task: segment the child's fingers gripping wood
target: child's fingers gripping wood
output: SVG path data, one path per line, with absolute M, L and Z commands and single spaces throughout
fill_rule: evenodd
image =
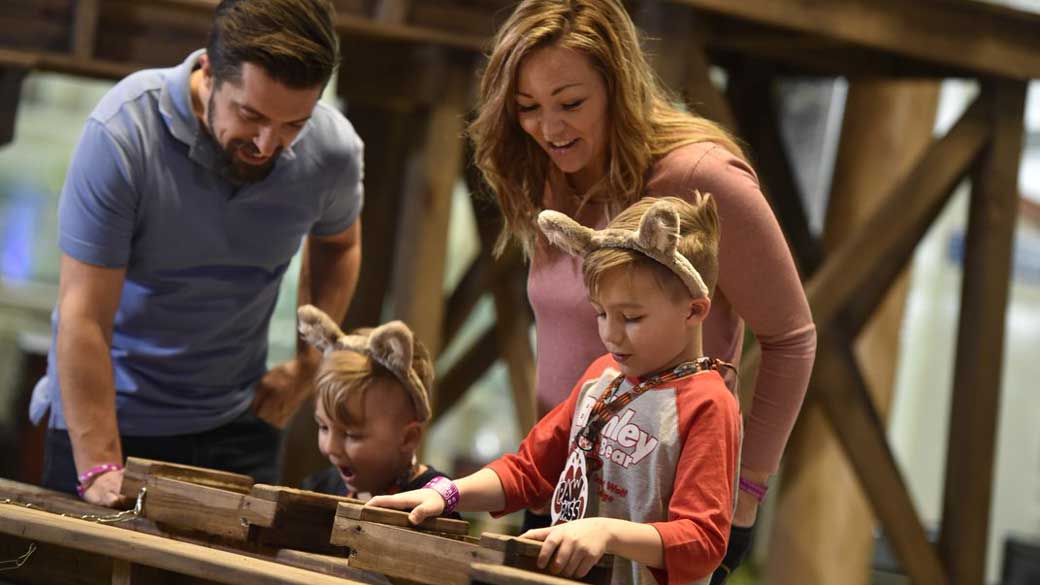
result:
M 410 510 L 409 520 L 413 525 L 418 525 L 428 518 L 439 516 L 443 511 L 445 502 L 442 496 L 434 490 L 424 488 L 387 496 L 377 496 L 368 501 L 365 505 L 405 510 Z

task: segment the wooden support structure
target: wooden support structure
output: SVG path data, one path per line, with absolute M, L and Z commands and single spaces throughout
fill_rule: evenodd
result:
M 13 505 L 7 505 L 0 516 L 0 532 L 19 537 L 27 542 L 38 541 L 70 549 L 97 554 L 135 564 L 163 569 L 185 575 L 230 584 L 251 583 L 277 585 L 296 585 L 303 583 L 318 585 L 358 585 L 357 581 L 334 577 L 207 547 L 118 528 Z
M 874 516 L 857 478 L 818 401 L 811 400 L 806 403 L 785 455 L 784 479 L 774 517 L 765 580 L 776 585 L 793 584 L 808 585 L 840 582 L 867 585 L 874 543 Z M 940 85 L 933 81 L 875 80 L 857 79 L 850 82 L 842 133 L 828 207 L 824 238 L 828 250 L 839 247 L 850 233 L 874 212 L 884 197 L 931 141 Z M 882 420 L 886 419 L 895 377 L 894 348 L 898 348 L 907 280 L 905 271 L 890 291 L 889 297 L 856 339 L 856 354 L 872 400 Z
M 1001 348 L 1016 197 L 1015 176 L 1022 143 L 1022 103 L 1026 80 L 1040 77 L 1040 17 L 974 0 L 854 0 L 828 3 L 805 0 L 646 0 L 626 3 L 655 36 L 660 74 L 697 110 L 737 131 L 744 139 L 800 266 L 820 335 L 818 366 L 809 390 L 837 437 L 903 566 L 915 582 L 965 585 L 981 582 L 988 517 L 995 425 L 999 396 Z M 336 28 L 342 35 L 344 60 L 337 89 L 366 144 L 365 273 L 347 325 L 373 325 L 388 315 L 406 319 L 435 353 L 454 337 L 482 294 L 491 291 L 499 319 L 442 379 L 434 409 L 442 414 L 499 358 L 506 357 L 522 429 L 531 419 L 525 400 L 533 390 L 528 311 L 522 304 L 523 278 L 504 278 L 523 269 L 517 260 L 496 263 L 484 252 L 454 292 L 443 290 L 445 244 L 452 190 L 465 165 L 461 128 L 470 103 L 476 60 L 513 2 L 506 0 L 446 0 L 435 2 L 338 0 Z M 973 182 L 941 538 L 938 553 L 928 542 L 885 438 L 884 425 L 852 346 L 906 268 L 913 251 L 958 184 L 970 175 Z M 843 76 L 850 79 L 956 76 L 983 80 L 980 98 L 946 135 L 932 142 L 886 194 L 873 213 L 851 228 L 840 244 L 823 252 L 809 229 L 779 132 L 770 90 L 782 75 Z M 23 72 L 38 69 L 114 80 L 142 66 L 170 66 L 204 43 L 216 0 L 84 0 L 79 3 L 53 0 L 14 0 L 0 17 L 0 101 L 9 106 L 0 120 L 0 144 L 10 140 Z M 420 548 L 436 537 L 409 529 L 354 519 L 391 546 L 403 534 Z M 262 495 L 213 485 L 227 519 Z M 453 559 L 451 578 L 461 581 L 473 557 Z M 726 71 L 729 85 L 723 93 L 711 81 L 713 65 Z M 168 478 L 154 483 L 165 490 L 192 478 Z M 486 249 L 495 232 L 480 232 Z M 757 351 L 749 351 L 744 364 L 755 364 Z M 312 442 L 313 430 L 298 436 Z M 261 534 L 272 527 L 252 526 Z
M 1006 305 L 1008 300 L 1014 229 L 1018 206 L 1018 171 L 1023 142 L 1023 122 L 1026 84 L 1018 81 L 986 80 L 982 86 L 983 94 L 992 97 L 986 103 L 986 118 L 992 126 L 992 137 L 974 173 L 964 255 L 964 268 L 949 431 L 940 553 L 954 583 L 978 583 L 984 580 L 996 430 L 1000 402 Z

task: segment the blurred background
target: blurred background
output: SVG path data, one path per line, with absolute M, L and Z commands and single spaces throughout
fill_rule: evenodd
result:
M 1008 255 L 991 259 L 997 270 L 980 274 L 1009 283 L 998 337 L 958 350 L 972 190 L 987 171 L 959 180 L 907 250 L 906 263 L 865 326 L 843 342 L 854 350 L 872 411 L 880 419 L 895 466 L 918 521 L 948 572 L 958 574 L 951 556 L 979 558 L 984 583 L 1040 583 L 1040 242 L 1040 94 L 1031 80 L 1040 69 L 1040 1 L 803 2 L 799 0 L 725 1 L 627 1 L 662 77 L 691 108 L 732 125 L 744 140 L 807 279 L 842 247 L 896 189 L 981 94 L 1024 91 L 1020 159 L 1001 168 L 1018 176 Z M 425 461 L 460 476 L 515 448 L 533 419 L 533 331 L 524 293 L 525 266 L 513 255 L 492 261 L 487 244 L 497 231 L 494 205 L 481 190 L 460 135 L 487 42 L 514 2 L 491 0 L 337 1 L 345 62 L 323 99 L 344 110 L 366 143 L 366 210 L 362 282 L 346 323 L 349 328 L 404 317 L 438 355 L 437 417 L 426 440 Z M 28 482 L 38 481 L 43 430 L 27 424 L 27 398 L 44 365 L 58 280 L 57 203 L 68 162 L 88 114 L 117 78 L 142 66 L 171 66 L 204 41 L 213 2 L 202 0 L 5 0 L 0 17 L 0 253 L 0 476 Z M 873 458 L 848 456 L 859 437 L 840 439 L 844 426 L 830 402 L 814 400 L 813 389 L 757 526 L 755 552 L 734 583 L 909 583 L 915 548 L 895 537 L 900 510 L 884 512 L 885 488 L 864 488 Z M 996 380 L 959 392 L 994 395 L 992 444 L 991 479 L 979 465 L 988 501 L 956 500 L 948 468 L 960 431 L 951 426 L 958 372 L 975 361 L 995 363 Z M 288 270 L 270 332 L 270 363 L 289 358 L 294 348 L 296 268 Z M 297 418 L 287 439 L 286 484 L 321 466 L 307 412 Z M 968 525 L 982 543 L 965 552 L 942 538 L 943 519 L 981 508 L 983 523 Z M 494 527 L 503 532 L 520 523 L 515 516 Z M 792 200 L 803 214 L 791 221 Z

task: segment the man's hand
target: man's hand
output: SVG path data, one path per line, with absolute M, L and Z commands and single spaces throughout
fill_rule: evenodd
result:
M 86 502 L 97 505 L 115 508 L 118 507 L 125 507 L 126 502 L 126 498 L 121 495 L 121 486 L 123 478 L 123 470 L 115 470 L 103 473 L 95 477 L 82 497 Z
M 316 366 L 310 363 L 305 363 L 297 358 L 278 365 L 267 372 L 256 385 L 256 395 L 252 407 L 253 412 L 263 420 L 278 428 L 282 428 L 286 425 L 303 401 L 311 394 Z
M 586 518 L 551 527 L 527 531 L 520 537 L 544 541 L 537 562 L 539 569 L 548 567 L 551 574 L 580 578 L 585 576 L 607 551 L 613 535 L 613 523 L 607 518 Z

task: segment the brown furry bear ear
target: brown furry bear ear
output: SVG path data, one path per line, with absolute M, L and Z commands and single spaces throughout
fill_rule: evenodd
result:
M 680 229 L 678 213 L 668 201 L 658 201 L 653 204 L 644 214 L 640 221 L 637 237 L 640 246 L 649 251 L 660 254 L 666 257 L 670 257 L 675 253 L 680 233 Z
M 572 255 L 583 256 L 589 248 L 593 236 L 594 230 L 581 225 L 563 213 L 551 210 L 543 210 L 538 217 L 538 225 L 546 236 L 549 242 Z
M 345 335 L 337 324 L 324 312 L 310 304 L 298 308 L 297 314 L 298 318 L 298 330 L 302 337 L 309 343 L 324 354 L 334 351 L 339 340 Z
M 412 368 L 413 346 L 413 335 L 409 328 L 400 321 L 391 321 L 372 330 L 368 341 L 369 345 L 368 350 L 370 355 L 378 362 L 385 365 L 392 371 L 404 374 Z

